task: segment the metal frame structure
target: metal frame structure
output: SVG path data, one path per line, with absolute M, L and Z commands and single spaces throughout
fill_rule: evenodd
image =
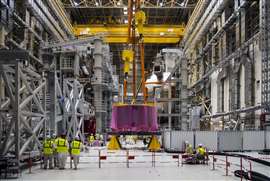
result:
M 26 51 L 0 51 L 1 60 L 0 71 L 3 83 L 7 91 L 3 102 L 1 101 L 1 118 L 2 129 L 7 131 L 6 133 L 1 135 L 0 155 L 10 154 L 14 153 L 19 167 L 20 161 L 25 151 L 37 152 L 41 145 L 38 136 L 42 133 L 45 137 L 46 131 L 46 127 L 48 120 L 46 109 L 46 93 L 47 81 L 43 74 L 37 72 L 28 65 L 29 55 Z
M 261 16 L 260 20 L 261 20 L 260 24 L 261 28 L 261 34 L 262 62 L 262 103 L 269 112 L 270 110 L 270 51 L 270 37 L 269 33 L 270 25 L 270 2 L 266 0 L 261 0 L 260 3 L 261 12 Z
M 267 94 L 269 94 L 268 66 L 268 35 L 267 10 L 270 8 L 266 1 L 248 1 L 244 0 L 238 1 L 226 1 L 215 0 L 209 1 L 199 1 L 186 27 L 186 33 L 183 39 L 184 50 L 189 62 L 188 63 L 190 98 L 193 104 L 201 106 L 205 115 L 201 117 L 202 123 L 209 129 L 210 125 L 222 123 L 223 127 L 228 124 L 235 124 L 231 122 L 238 122 L 238 130 L 240 125 L 243 121 L 246 129 L 258 129 L 261 111 L 263 106 L 268 106 Z M 257 98 L 260 91 L 260 80 L 262 80 L 262 106 L 260 105 L 261 101 Z M 254 67 L 260 66 L 260 56 L 262 53 L 262 79 L 258 77 L 261 74 L 260 69 Z M 224 99 L 224 87 L 225 83 L 220 80 L 226 80 L 226 101 Z M 263 48 L 257 50 L 259 40 Z M 209 97 L 210 96 L 215 96 L 214 91 L 218 91 L 217 98 Z M 240 91 L 246 96 L 240 98 Z M 260 18 L 260 28 L 257 26 Z M 226 104 L 226 109 L 224 109 L 224 101 Z M 253 83 L 256 78 L 257 84 Z M 239 86 L 241 80 L 241 90 Z M 256 19 L 255 23 L 252 19 Z M 244 72 L 241 73 L 242 68 Z M 240 81 L 240 74 L 242 78 Z M 253 15 L 249 12 L 252 11 Z
M 85 113 L 84 106 L 85 102 L 84 97 L 83 87 L 78 80 L 69 78 L 71 79 L 64 79 L 63 85 L 64 105 L 64 118 L 62 124 L 62 131 L 66 130 L 65 131 L 68 138 L 72 139 L 77 136 L 80 136 L 81 139 L 84 140 L 83 130 L 84 116 L 89 115 L 89 114 Z

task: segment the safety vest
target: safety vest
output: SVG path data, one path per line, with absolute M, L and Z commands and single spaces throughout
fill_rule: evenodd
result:
M 89 138 L 89 142 L 91 143 L 94 142 L 95 139 L 93 135 L 92 134 Z
M 60 153 L 67 153 L 68 151 L 68 146 L 67 148 L 68 144 L 67 146 L 67 140 L 62 138 L 58 138 L 60 139 L 57 139 L 56 144 L 57 142 L 56 146 L 57 144 L 57 152 Z
M 193 154 L 193 150 L 191 146 L 187 146 L 186 151 L 186 153 L 191 154 Z
M 45 140 L 43 144 L 43 151 L 44 155 L 49 155 L 53 154 L 53 141 L 47 140 Z
M 201 155 L 205 155 L 205 151 L 206 152 L 204 148 L 200 147 L 202 148 L 199 147 L 197 150 L 197 154 L 198 153 Z
M 71 154 L 75 155 L 79 155 L 80 153 L 81 142 L 79 141 L 74 140 L 73 142 L 72 140 L 71 147 Z

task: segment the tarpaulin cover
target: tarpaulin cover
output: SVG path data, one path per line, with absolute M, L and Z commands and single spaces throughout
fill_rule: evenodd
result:
M 111 129 L 114 131 L 157 131 L 158 129 L 157 116 L 157 110 L 155 106 L 143 105 L 122 105 L 120 106 L 113 106 L 112 112 Z

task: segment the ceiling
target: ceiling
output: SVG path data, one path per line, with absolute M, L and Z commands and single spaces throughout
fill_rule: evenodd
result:
M 70 17 L 72 24 L 80 25 L 91 24 L 99 25 L 112 24 L 127 24 L 127 13 L 125 13 L 128 5 L 128 0 L 61 0 L 64 6 Z M 141 6 L 147 17 L 146 24 L 153 25 L 177 25 L 186 24 L 196 4 L 197 0 L 141 0 Z M 150 70 L 152 66 L 151 64 L 154 59 L 156 55 L 161 49 L 170 47 L 174 47 L 179 46 L 176 44 L 145 44 L 145 64 L 146 70 Z M 121 52 L 125 46 L 124 44 L 113 43 L 115 44 L 110 44 L 110 48 L 113 55 L 113 64 L 117 66 L 117 71 L 120 76 L 121 74 L 121 66 L 119 66 L 121 61 Z

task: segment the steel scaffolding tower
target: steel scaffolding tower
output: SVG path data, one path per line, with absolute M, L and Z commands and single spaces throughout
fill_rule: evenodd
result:
M 262 104 L 265 108 L 268 113 L 270 110 L 270 31 L 269 33 L 270 27 L 270 4 L 269 0 L 262 0 L 260 1 L 261 15 L 260 20 L 261 36 L 261 40 L 262 60 Z M 265 125 L 268 129 L 270 126 L 270 120 L 269 116 L 267 116 Z
M 2 127 L 1 130 L 0 155 L 14 154 L 18 168 L 20 165 L 20 160 L 25 152 L 35 152 L 39 153 L 38 149 L 40 148 L 41 144 L 37 136 L 43 134 L 45 137 L 47 121 L 48 121 L 46 109 L 46 86 L 47 82 L 43 72 L 39 73 L 28 64 L 29 58 L 28 52 L 24 51 L 5 51 L 0 51 L 1 62 L 0 60 L 0 72 L 6 92 L 4 93 L 0 103 L 1 107 L 0 112 L 1 116 L 0 117 Z

